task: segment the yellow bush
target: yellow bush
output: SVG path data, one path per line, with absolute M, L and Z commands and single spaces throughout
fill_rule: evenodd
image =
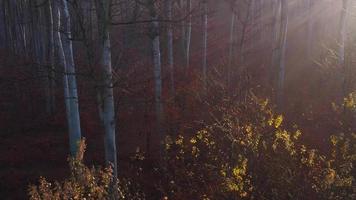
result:
M 283 123 L 283 116 L 275 114 L 265 101 L 261 101 L 255 98 L 246 105 L 224 105 L 217 108 L 215 117 L 212 125 L 207 126 L 191 137 L 166 138 L 169 142 L 166 146 L 166 166 L 164 170 L 164 178 L 169 181 L 161 186 L 163 192 L 171 199 L 282 199 L 355 199 L 354 169 L 356 152 L 350 148 L 356 141 L 353 133 L 353 141 L 334 136 L 331 141 L 334 147 L 334 157 L 325 156 L 316 150 L 307 148 L 300 139 L 302 133 L 296 126 L 292 129 L 285 129 Z
M 113 176 L 113 172 L 111 167 L 102 169 L 93 167 L 89 168 L 83 163 L 83 159 L 85 150 L 85 142 L 84 140 L 79 143 L 79 150 L 75 158 L 68 158 L 71 173 L 69 178 L 65 179 L 62 183 L 57 181 L 53 183 L 48 182 L 45 178 L 41 177 L 38 186 L 33 185 L 29 187 L 29 192 L 30 200 L 65 200 L 69 199 L 78 200 L 92 200 L 123 199 L 141 200 L 145 199 L 145 195 L 129 181 L 125 179 L 115 180 Z

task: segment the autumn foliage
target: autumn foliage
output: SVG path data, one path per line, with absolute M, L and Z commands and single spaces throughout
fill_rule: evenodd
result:
M 284 117 L 274 112 L 267 100 L 261 100 L 252 95 L 247 103 L 241 104 L 224 101 L 212 108 L 213 122 L 191 135 L 167 136 L 165 142 L 165 152 L 163 161 L 154 166 L 146 166 L 144 152 L 138 152 L 131 162 L 140 175 L 131 181 L 117 182 L 124 185 L 114 189 L 125 199 L 195 199 L 321 199 L 354 199 L 356 194 L 354 177 L 355 171 L 354 167 L 356 159 L 356 135 L 352 133 L 341 133 L 334 135 L 330 138 L 330 152 L 325 154 L 304 144 L 301 139 L 302 133 L 296 125 L 287 125 L 284 121 Z M 39 186 L 32 186 L 29 193 L 32 199 L 110 199 L 112 177 L 110 168 L 104 169 L 90 169 L 82 163 L 83 147 L 76 159 L 70 159 L 71 176 L 62 183 L 50 184 L 41 177 Z M 352 109 L 350 99 L 345 99 L 346 109 Z M 157 194 L 153 197 L 137 191 L 139 187 L 145 192 Z M 147 187 L 147 176 L 156 178 L 148 180 L 154 187 Z

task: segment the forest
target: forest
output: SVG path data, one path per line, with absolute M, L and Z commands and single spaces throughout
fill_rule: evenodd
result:
M 356 200 L 356 0 L 0 0 L 0 199 L 61 200 L 257 200 Z

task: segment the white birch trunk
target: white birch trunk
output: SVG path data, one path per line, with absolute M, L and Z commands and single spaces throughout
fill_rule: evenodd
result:
M 79 117 L 78 100 L 76 93 L 76 86 L 75 74 L 72 74 L 73 78 L 69 78 L 69 69 L 68 64 L 71 64 L 67 60 L 67 56 L 71 55 L 66 55 L 66 51 L 63 49 L 70 47 L 68 44 L 68 38 L 65 33 L 61 33 L 61 13 L 64 13 L 65 7 L 54 1 L 53 4 L 53 17 L 56 24 L 56 32 L 54 35 L 54 43 L 56 46 L 58 52 L 58 56 L 60 64 L 63 68 L 64 74 L 63 79 L 64 93 L 64 97 L 66 108 L 69 137 L 70 152 L 72 156 L 76 155 L 78 149 L 77 145 L 81 138 L 80 121 Z M 64 21 L 64 26 L 68 25 L 68 19 Z M 64 42 L 62 42 L 66 40 L 67 46 L 64 47 Z M 70 51 L 67 50 L 67 53 L 70 53 Z M 73 86 L 75 88 L 73 91 Z M 61 9 L 59 8 L 64 7 Z M 73 70 L 74 68 L 70 69 Z
M 79 103 L 78 98 L 75 67 L 73 55 L 73 50 L 71 38 L 71 24 L 68 5 L 66 0 L 62 0 L 61 10 L 63 14 L 63 29 L 64 29 L 62 33 L 58 32 L 60 35 L 58 41 L 60 46 L 63 51 L 59 53 L 64 55 L 63 59 L 64 73 L 64 82 L 67 116 L 68 120 L 70 149 L 72 156 L 76 155 L 78 142 L 81 140 L 81 131 L 79 109 Z M 61 19 L 58 17 L 58 31 L 60 31 L 60 23 Z
M 100 114 L 103 124 L 105 132 L 105 147 L 106 163 L 113 165 L 114 175 L 116 178 L 117 176 L 118 165 L 117 160 L 116 133 L 115 105 L 114 100 L 113 83 L 112 68 L 111 53 L 110 30 L 110 0 L 96 0 L 96 8 L 98 19 L 98 24 L 102 50 L 101 59 L 100 63 L 102 68 L 102 75 L 101 79 L 103 84 L 99 90 L 99 110 Z

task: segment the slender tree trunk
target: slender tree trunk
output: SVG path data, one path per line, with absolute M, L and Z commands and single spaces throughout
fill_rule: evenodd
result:
M 254 26 L 257 28 L 255 28 L 256 36 L 256 42 L 254 47 L 256 47 L 258 45 L 263 45 L 262 37 L 264 33 L 263 32 L 263 13 L 263 5 L 262 0 L 256 0 L 255 3 L 255 22 Z M 257 48 L 259 48 L 258 46 Z
M 33 55 L 37 70 L 40 74 L 41 77 L 45 77 L 43 60 L 43 52 L 44 54 L 42 40 L 44 39 L 42 26 L 41 25 L 41 9 L 36 7 L 37 3 L 37 1 L 36 0 L 32 0 L 31 2 L 30 0 L 31 6 L 30 6 L 32 18 L 31 19 L 32 30 L 33 50 Z M 44 87 L 48 86 L 49 85 L 45 82 L 43 83 Z M 13 48 L 17 48 L 16 46 Z
M 285 64 L 286 60 L 287 38 L 288 26 L 288 4 L 287 0 L 281 0 L 281 27 L 280 32 L 281 30 L 279 45 L 280 43 L 279 49 L 280 47 L 279 54 L 279 63 L 278 76 L 278 80 L 277 103 L 280 109 L 283 106 L 284 92 L 285 72 L 286 68 Z
M 240 55 L 240 64 L 243 65 L 245 61 L 245 47 L 246 43 L 245 39 L 246 39 L 248 25 L 250 21 L 253 5 L 253 0 L 249 0 L 251 1 L 248 1 L 248 9 L 244 22 L 242 30 L 242 33 L 240 43 L 240 49 L 239 47 Z
M 30 57 L 30 44 L 31 46 L 30 39 L 30 29 L 29 25 L 30 25 L 29 21 L 30 19 L 29 10 L 28 8 L 30 4 L 28 1 L 29 0 L 24 0 L 23 5 L 23 9 L 24 27 L 24 35 L 26 36 L 25 47 L 26 45 L 25 54 L 28 57 Z
M 203 53 L 202 58 L 203 77 L 203 87 L 206 92 L 207 88 L 207 49 L 208 31 L 208 4 L 207 0 L 203 0 L 202 4 L 203 14 L 202 18 L 203 30 L 203 34 L 202 49 Z
M 175 87 L 174 68 L 174 63 L 173 36 L 173 28 L 171 23 L 168 24 L 167 33 L 167 48 L 168 60 L 168 64 L 170 71 L 170 86 L 172 95 L 176 94 L 175 93 Z M 172 11 L 173 1 L 171 0 L 166 0 L 166 4 L 167 20 L 171 21 L 172 19 Z
M 341 15 L 340 17 L 339 40 L 338 38 L 339 48 L 338 53 L 339 59 L 339 63 L 342 68 L 345 64 L 345 49 L 346 31 L 347 14 L 348 10 L 348 0 L 343 0 L 342 5 Z
M 249 28 L 254 34 L 254 29 L 258 28 L 257 27 L 256 18 L 256 1 L 258 0 L 250 0 L 251 3 L 250 8 L 248 22 L 253 27 Z M 248 50 L 252 49 L 255 45 L 257 42 L 256 38 L 254 38 L 248 42 L 249 47 L 248 45 Z
M 151 26 L 151 31 L 150 35 L 152 40 L 152 50 L 154 70 L 155 98 L 155 104 L 157 123 L 157 133 L 159 138 L 158 138 L 160 142 L 164 140 L 164 134 L 162 124 L 163 126 L 163 113 L 162 90 L 162 86 L 161 63 L 160 41 L 159 32 L 159 28 L 158 15 L 155 6 L 155 1 L 153 0 L 148 0 L 149 10 L 152 21 Z M 161 159 L 163 155 L 162 156 L 163 150 L 161 146 L 159 148 L 160 155 Z
M 30 23 L 29 28 L 30 28 L 29 32 L 31 37 L 30 44 L 31 50 L 30 48 L 29 56 L 32 57 L 37 57 L 37 45 L 36 41 L 37 41 L 35 30 L 37 29 L 36 24 L 37 18 L 35 6 L 35 2 L 31 0 L 32 1 L 29 1 L 28 11 L 29 13 Z
M 280 46 L 279 40 L 280 34 L 280 23 L 281 7 L 280 0 L 273 0 L 272 5 L 273 12 L 272 29 L 272 55 L 270 71 L 270 83 L 274 90 L 275 88 L 276 90 L 276 80 L 278 64 L 278 58 Z
M 52 115 L 51 108 L 51 103 L 52 101 L 50 85 L 51 85 L 49 76 L 50 70 L 50 66 L 48 57 L 49 53 L 49 44 L 50 46 L 49 39 L 49 27 L 48 18 L 50 18 L 48 11 L 48 1 L 40 7 L 36 5 L 40 3 L 38 1 L 34 1 L 35 3 L 34 8 L 36 15 L 36 19 L 35 24 L 37 32 L 35 34 L 36 54 L 35 58 L 38 69 L 41 77 L 44 77 L 40 80 L 43 81 L 42 85 L 44 86 L 43 89 L 45 104 L 44 109 L 47 115 Z M 22 45 L 18 44 L 17 47 L 18 48 L 22 47 L 22 49 L 25 49 L 25 45 L 26 41 L 22 41 L 19 38 L 22 34 L 20 34 L 21 30 L 20 26 L 16 32 L 20 33 L 15 35 L 19 36 L 18 39 Z M 24 54 L 24 52 L 18 52 Z
M 232 6 L 231 20 L 230 25 L 230 34 L 229 51 L 229 60 L 227 74 L 227 84 L 229 92 L 232 88 L 231 87 L 231 82 L 232 70 L 234 59 L 234 54 L 235 36 L 235 32 L 236 14 L 235 6 L 235 2 L 234 0 L 231 6 Z
M 16 10 L 15 10 L 14 6 L 15 1 L 14 0 L 10 0 L 8 5 L 9 7 L 9 19 L 11 20 L 9 26 L 10 24 L 12 39 L 11 43 L 12 47 L 12 52 L 16 54 L 19 52 L 17 52 L 18 50 L 17 46 L 18 44 L 18 39 L 16 33 L 17 33 L 16 28 L 17 21 L 15 15 Z
M 2 16 L 3 30 L 2 30 L 4 34 L 4 42 L 3 44 L 5 49 L 8 49 L 9 46 L 8 41 L 8 30 L 7 15 L 6 2 L 8 1 L 4 0 L 3 0 L 1 5 L 2 7 Z
M 6 31 L 5 14 L 5 1 L 3 0 L 4 1 L 0 2 L 2 4 L 0 4 L 2 8 L 1 7 L 0 14 L 0 46 L 1 48 L 5 48 L 6 46 Z
M 26 39 L 27 41 L 25 30 L 25 25 L 24 23 L 26 19 L 24 17 L 23 0 L 19 0 L 17 3 L 17 12 L 18 24 L 18 28 L 19 40 L 21 44 L 21 51 L 20 49 L 21 54 L 25 55 L 26 53 L 27 46 L 26 45 Z
M 130 20 L 130 4 L 128 0 L 122 0 L 120 5 L 121 19 L 122 21 L 126 21 Z M 129 44 L 130 44 L 129 40 L 130 40 L 129 36 L 130 34 L 129 27 L 125 26 L 124 26 L 120 29 L 122 29 L 122 45 L 123 49 L 125 49 L 130 48 Z
M 192 4 L 191 0 L 187 0 L 187 15 L 189 15 L 188 17 L 186 33 L 186 44 L 185 49 L 186 47 L 185 53 L 186 53 L 185 57 L 186 61 L 186 68 L 188 69 L 190 65 L 190 49 L 191 43 L 192 25 L 192 17 L 191 12 L 192 8 Z
M 37 48 L 36 61 L 40 68 L 40 71 L 43 72 L 46 70 L 44 68 L 45 64 L 44 65 L 45 57 L 44 42 L 45 38 L 44 31 L 42 24 L 44 18 L 43 15 L 43 11 L 42 7 L 36 8 L 36 6 L 35 4 L 34 7 L 36 15 L 36 25 L 37 33 L 35 33 L 35 41 Z M 35 0 L 36 5 L 37 3 L 39 2 Z
M 21 7 L 20 16 L 21 14 L 22 24 L 21 28 L 23 40 L 23 54 L 27 56 L 28 56 L 28 40 L 27 21 L 28 20 L 27 15 L 27 10 L 26 6 L 27 6 L 26 0 L 21 0 L 21 4 L 20 2 Z
M 99 90 L 99 110 L 105 131 L 105 148 L 106 160 L 108 164 L 113 164 L 114 176 L 117 177 L 118 164 L 117 161 L 116 133 L 115 106 L 114 99 L 112 70 L 111 53 L 110 30 L 110 8 L 111 0 L 96 0 L 96 7 L 101 46 L 102 50 L 101 60 L 100 63 L 102 68 L 101 81 L 101 87 Z
M 313 10 L 313 4 L 315 3 L 311 2 L 314 0 L 308 0 L 308 21 L 307 38 L 307 55 L 310 60 L 312 59 L 313 50 L 314 44 L 314 40 L 313 35 L 314 37 L 314 30 L 313 32 L 314 26 L 314 19 L 312 14 Z
M 10 0 L 4 0 L 4 3 L 6 7 L 5 11 L 6 15 L 5 17 L 6 21 L 7 32 L 8 40 L 7 45 L 8 43 L 8 50 L 14 52 L 15 41 L 13 31 L 13 27 L 12 22 L 13 18 L 12 15 L 12 11 L 10 3 Z
M 47 35 L 47 40 L 45 62 L 44 73 L 45 71 L 45 81 L 46 109 L 46 114 L 50 116 L 54 115 L 53 114 L 52 107 L 51 85 L 51 67 L 52 69 L 51 62 L 51 19 L 50 21 L 51 16 L 48 8 L 50 7 L 50 1 L 47 1 L 44 14 L 46 23 L 44 25 L 46 30 L 45 31 Z
M 55 111 L 55 66 L 54 56 L 55 52 L 54 43 L 54 29 L 53 22 L 52 5 L 52 1 L 50 0 L 47 3 L 46 14 L 47 22 L 46 26 L 47 28 L 47 40 L 48 38 L 47 47 L 47 55 L 48 53 L 47 59 L 48 67 L 45 69 L 47 73 L 46 74 L 47 79 L 46 81 L 48 84 L 46 88 L 46 101 L 46 110 L 49 115 L 53 116 Z
M 342 82 L 342 98 L 343 98 L 348 95 L 348 80 L 349 82 L 348 73 L 348 63 L 346 63 L 346 57 L 347 57 L 345 53 L 346 48 L 347 32 L 347 28 L 348 12 L 349 12 L 348 8 L 349 4 L 349 0 L 343 0 L 342 2 L 342 6 L 340 19 L 339 40 L 338 38 L 339 48 L 338 52 L 339 60 L 339 64 L 342 69 L 343 69 Z
M 11 15 L 12 13 L 11 18 L 13 20 L 12 25 L 12 33 L 14 36 L 14 44 L 13 52 L 18 55 L 20 55 L 20 50 L 22 49 L 20 45 L 21 45 L 21 33 L 19 30 L 19 24 L 20 22 L 18 16 L 18 5 L 16 1 L 17 0 L 11 0 L 10 3 Z
M 66 0 L 61 0 L 61 6 L 60 13 L 64 13 L 62 18 L 63 22 L 63 33 L 61 30 L 61 15 L 57 14 L 57 40 L 59 48 L 59 56 L 63 66 L 64 66 L 64 85 L 67 116 L 69 129 L 69 133 L 70 151 L 72 156 L 76 155 L 78 148 L 78 143 L 81 139 L 81 129 L 80 122 L 79 105 L 77 89 L 76 76 L 75 65 L 73 55 L 73 50 L 71 36 L 71 23 L 68 5 Z
M 183 59 L 183 63 L 186 59 L 185 60 L 186 52 L 186 20 L 182 20 L 181 23 L 181 42 L 182 50 L 181 48 Z M 185 1 L 186 0 L 181 0 L 179 1 L 180 7 L 180 14 L 183 19 L 186 16 Z
M 54 22 L 53 17 L 52 2 L 53 1 L 49 0 L 49 21 L 50 25 L 49 34 L 50 39 L 49 42 L 50 53 L 49 57 L 50 61 L 50 70 L 49 75 L 50 81 L 50 85 L 51 105 L 51 113 L 54 114 L 56 110 L 56 96 L 55 92 L 56 88 L 56 83 L 55 78 L 56 80 L 55 71 L 55 53 L 54 34 Z

